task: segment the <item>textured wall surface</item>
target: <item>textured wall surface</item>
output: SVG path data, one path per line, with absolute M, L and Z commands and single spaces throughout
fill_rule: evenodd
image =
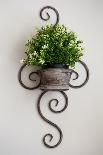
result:
M 103 73 L 102 69 L 103 63 L 103 0 L 77 0 L 79 1 L 73 0 L 0 0 L 0 155 L 69 155 L 103 155 L 103 79 Z M 64 137 L 61 145 L 54 149 L 49 149 L 45 147 L 42 143 L 42 138 L 44 134 L 50 132 L 54 135 L 54 139 L 53 143 L 57 142 L 58 138 L 58 132 L 52 127 L 47 124 L 40 118 L 38 114 L 36 105 L 37 103 L 37 99 L 41 92 L 39 89 L 35 90 L 27 90 L 21 87 L 18 82 L 17 75 L 19 69 L 21 65 L 18 61 L 24 56 L 25 46 L 25 42 L 31 34 L 35 33 L 35 27 L 55 22 L 55 15 L 51 10 L 51 20 L 47 23 L 40 20 L 39 15 L 39 9 L 46 5 L 50 5 L 58 9 L 60 16 L 60 23 L 63 24 L 74 31 L 78 33 L 79 38 L 84 40 L 85 44 L 85 53 L 83 60 L 88 66 L 90 70 L 90 79 L 86 86 L 80 89 L 71 89 L 68 91 L 66 93 L 69 99 L 69 105 L 67 109 L 63 113 L 59 114 L 54 114 L 48 110 L 47 104 L 49 100 L 49 98 L 56 97 L 60 100 L 60 105 L 62 106 L 64 102 L 62 95 L 58 93 L 48 92 L 43 98 L 41 102 L 42 111 L 44 115 L 57 124 L 62 129 Z M 84 77 L 84 74 L 81 65 L 76 65 L 81 75 L 78 83 L 82 81 Z M 27 76 L 25 76 L 25 80 L 27 80 Z

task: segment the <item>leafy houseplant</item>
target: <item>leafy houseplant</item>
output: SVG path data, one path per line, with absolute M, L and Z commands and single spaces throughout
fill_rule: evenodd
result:
M 68 31 L 66 27 L 62 25 L 57 25 L 54 29 L 54 26 L 52 25 L 48 25 L 45 27 L 40 27 L 42 28 L 37 30 L 37 34 L 30 39 L 26 44 L 26 52 L 27 58 L 22 61 L 28 65 L 45 65 L 49 63 L 50 64 L 66 64 L 69 66 L 73 67 L 75 66 L 75 62 L 77 62 L 83 54 L 83 48 L 81 47 L 82 41 L 77 39 L 77 37 L 75 33 L 71 31 Z
M 83 54 L 82 41 L 77 39 L 77 37 L 75 33 L 67 29 L 64 25 L 59 25 L 59 24 L 54 27 L 53 25 L 48 25 L 37 30 L 37 31 L 36 35 L 31 38 L 31 39 L 27 41 L 26 46 L 26 58 L 22 60 L 23 63 L 27 65 L 38 65 L 42 66 L 43 69 L 40 71 L 41 77 L 42 75 L 41 85 L 41 89 L 67 89 L 68 87 L 68 83 L 67 85 L 68 81 L 69 83 L 68 76 L 70 80 L 70 72 L 69 67 L 75 67 L 75 63 L 80 60 L 81 56 L 83 56 Z M 65 71 L 65 75 L 64 73 Z

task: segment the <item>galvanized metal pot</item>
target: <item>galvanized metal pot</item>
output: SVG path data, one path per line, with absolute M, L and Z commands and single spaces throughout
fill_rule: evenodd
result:
M 41 90 L 68 90 L 69 88 L 69 83 L 71 75 L 71 71 L 68 67 L 67 65 L 63 64 L 48 64 L 44 66 L 39 72 L 41 78 L 40 87 Z

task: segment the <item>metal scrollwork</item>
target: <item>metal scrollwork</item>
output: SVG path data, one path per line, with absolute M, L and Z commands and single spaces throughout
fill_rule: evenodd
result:
M 40 103 L 42 102 L 40 102 L 42 97 L 44 96 L 42 95 L 46 95 L 44 94 L 48 92 L 49 91 L 46 91 L 42 92 L 42 93 L 39 97 L 37 106 L 38 112 L 43 120 L 58 130 L 59 134 L 59 138 L 58 142 L 54 145 L 50 146 L 52 145 L 50 145 L 46 142 L 46 138 L 49 137 L 49 139 L 50 137 L 49 142 L 51 142 L 53 138 L 53 135 L 51 133 L 47 133 L 43 138 L 43 142 L 46 147 L 51 148 L 55 148 L 56 147 L 61 143 L 63 136 L 61 129 L 55 124 L 46 118 L 44 116 L 41 111 L 40 107 Z M 49 102 L 48 106 L 51 111 L 55 113 L 61 113 L 62 112 L 67 108 L 68 104 L 68 98 L 66 94 L 64 94 L 66 93 L 62 91 L 58 91 L 64 96 L 65 100 L 65 104 L 64 107 L 60 110 L 54 110 L 52 107 L 52 101 L 56 101 L 55 107 L 56 106 L 58 106 L 59 102 L 57 99 L 51 99 Z
M 46 90 L 42 92 L 38 99 L 37 106 L 38 112 L 41 117 L 44 121 L 52 126 L 57 130 L 59 134 L 59 138 L 56 144 L 52 145 L 48 144 L 53 140 L 54 136 L 50 133 L 48 133 L 44 135 L 43 140 L 44 145 L 49 148 L 54 148 L 56 147 L 61 143 L 63 136 L 62 132 L 59 126 L 52 122 L 44 116 L 42 112 L 41 111 L 40 104 L 41 106 L 41 98 L 48 92 L 50 91 L 48 90 Z M 58 99 L 53 99 L 55 98 L 51 99 L 48 103 L 48 106 L 50 111 L 57 114 L 57 113 L 61 113 L 62 112 L 67 108 L 68 104 L 68 98 L 64 91 L 62 90 L 54 90 L 55 91 L 59 91 L 63 96 L 65 100 L 65 103 L 61 110 L 55 110 L 52 105 L 53 101 L 55 101 L 55 107 L 58 107 L 59 103 Z M 56 21 L 54 25 L 53 24 L 54 28 L 59 22 L 59 14 L 57 10 L 53 7 L 49 6 L 47 6 L 43 7 L 40 11 L 40 18 L 45 21 L 46 21 L 50 19 L 50 16 L 48 12 L 46 12 L 47 17 L 45 19 L 43 16 L 43 11 L 47 9 L 52 9 L 56 14 Z M 36 86 L 31 86 L 33 87 L 26 86 L 21 77 L 22 76 L 22 72 L 23 70 L 26 66 L 26 64 L 25 64 L 23 65 L 22 65 L 19 71 L 18 76 L 19 83 L 26 89 L 32 90 L 38 88 L 41 82 L 41 81 L 38 82 Z M 72 88 L 80 88 L 82 87 L 88 82 L 89 78 L 89 70 L 87 66 L 83 61 L 79 60 L 78 63 L 80 63 L 84 68 L 86 73 L 86 77 L 83 83 L 79 85 L 72 85 L 70 82 L 69 85 Z M 35 78 L 35 75 L 40 76 L 38 77 L 41 78 L 43 77 L 40 77 L 41 76 L 40 71 L 34 71 L 30 73 L 29 74 L 28 78 L 30 81 L 34 81 L 35 84 L 36 82 L 36 80 L 32 79 L 33 74 Z M 75 80 L 79 78 L 79 76 L 78 72 L 72 69 L 69 69 L 71 73 L 71 74 L 75 74 L 75 78 L 72 79 Z M 49 138 L 49 142 L 47 142 L 47 137 Z M 53 90 L 49 90 L 52 91 L 53 91 Z
M 50 9 L 54 10 L 54 11 L 56 14 L 56 21 L 54 25 L 55 27 L 59 22 L 59 14 L 57 10 L 53 7 L 49 6 L 47 6 L 43 7 L 40 11 L 40 18 L 45 21 L 46 21 L 50 19 L 50 16 L 48 12 L 45 14 L 47 14 L 47 18 L 44 18 L 42 13 L 44 13 L 42 12 L 46 9 Z
M 83 61 L 79 60 L 78 62 L 84 67 L 86 73 L 86 77 L 83 83 L 79 85 L 76 86 L 69 83 L 69 86 L 72 88 L 81 88 L 82 87 L 88 82 L 89 78 L 89 70 L 87 66 Z M 72 70 L 72 74 L 73 73 L 77 76 L 72 80 L 75 80 L 79 78 L 79 75 L 76 71 Z
M 38 88 L 40 84 L 40 81 L 36 86 L 30 87 L 26 86 L 23 82 L 21 76 L 23 70 L 26 66 L 26 64 L 23 64 L 20 69 L 18 74 L 18 78 L 19 82 L 21 85 L 22 86 L 26 89 L 32 90 Z M 31 72 L 29 75 L 29 80 L 33 81 L 37 82 L 31 78 L 33 74 L 35 74 L 39 76 L 38 72 Z

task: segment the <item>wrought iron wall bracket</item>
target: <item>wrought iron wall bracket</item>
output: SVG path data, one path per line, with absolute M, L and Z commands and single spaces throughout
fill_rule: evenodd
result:
M 53 145 L 48 144 L 52 141 L 53 137 L 54 136 L 50 133 L 45 134 L 43 138 L 43 142 L 46 147 L 50 148 L 54 148 L 56 147 L 61 143 L 63 136 L 61 129 L 54 123 L 49 120 L 45 117 L 44 116 L 41 111 L 40 105 L 41 103 L 41 98 L 50 90 L 43 90 L 41 94 L 38 99 L 37 106 L 38 112 L 42 119 L 49 124 L 55 128 L 56 128 L 59 134 L 59 139 L 57 143 Z M 54 99 L 54 98 L 49 101 L 48 106 L 51 112 L 56 113 L 56 114 L 59 113 L 63 112 L 67 107 L 68 105 L 68 98 L 66 94 L 63 90 L 56 90 L 54 91 L 59 91 L 63 96 L 65 100 L 65 104 L 63 108 L 60 110 L 54 110 L 52 106 L 52 102 L 55 101 L 55 106 L 57 107 L 59 103 L 59 100 L 58 99 Z M 40 11 L 40 18 L 45 21 L 49 20 L 50 16 L 48 12 L 45 14 L 47 14 L 47 18 L 44 18 L 43 15 L 43 11 L 46 9 L 51 9 L 55 11 L 56 15 L 57 18 L 55 23 L 54 26 L 56 26 L 59 22 L 59 15 L 58 11 L 54 8 L 50 6 L 45 6 L 47 7 L 43 7 Z M 79 60 L 78 63 L 80 63 L 84 68 L 86 73 L 86 77 L 83 83 L 79 85 L 72 85 L 70 82 L 69 85 L 72 88 L 80 88 L 82 87 L 88 82 L 89 78 L 89 70 L 87 66 L 83 61 Z M 23 69 L 27 66 L 25 65 L 26 64 L 22 65 L 19 71 L 18 76 L 19 83 L 22 84 L 20 85 L 26 89 L 31 90 L 38 88 L 40 86 L 40 82 L 35 86 L 31 87 L 27 86 L 23 83 L 22 77 L 22 73 Z M 29 74 L 29 76 L 28 76 L 30 81 L 34 81 L 36 84 L 36 80 L 32 79 L 32 75 L 38 75 L 40 79 L 42 78 L 39 73 L 38 70 L 36 71 L 34 71 Z M 71 70 L 71 74 L 75 74 L 75 78 L 72 80 L 75 80 L 79 78 L 79 76 L 78 72 L 72 69 Z M 49 143 L 47 143 L 46 138 L 49 137 Z

